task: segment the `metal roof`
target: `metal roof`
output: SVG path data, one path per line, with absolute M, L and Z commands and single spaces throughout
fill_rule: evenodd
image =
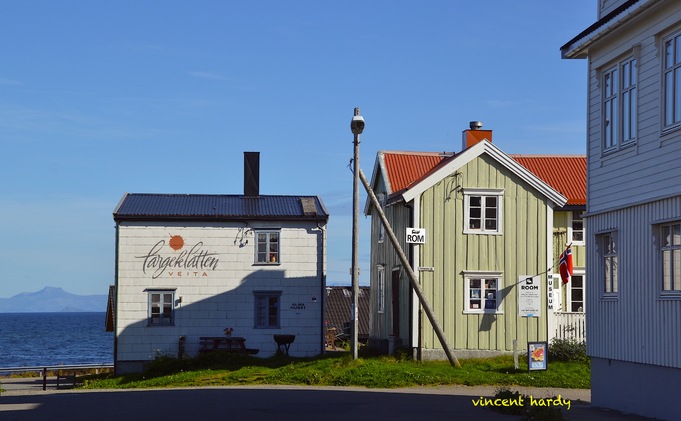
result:
M 328 220 L 328 213 L 320 198 L 316 196 L 284 196 L 266 195 L 254 196 L 232 195 L 172 194 L 130 194 L 126 193 L 113 213 L 114 220 L 165 220 L 169 219 L 210 220 L 235 220 L 258 219 L 281 220 L 305 220 L 324 221 Z
M 342 286 L 332 286 L 326 288 L 328 292 L 326 310 L 327 328 L 337 328 L 336 333 L 338 334 L 343 332 L 345 324 L 352 321 L 352 287 Z M 370 290 L 368 286 L 360 286 L 358 297 L 358 337 L 364 337 L 368 338 L 369 334 L 370 304 Z
M 389 194 L 395 193 L 407 188 L 410 184 L 419 179 L 431 170 L 444 159 L 453 154 L 426 152 L 383 151 L 382 153 L 390 189 Z
M 586 155 L 515 155 L 511 154 L 510 157 L 552 188 L 567 198 L 566 206 L 586 206 Z M 396 193 L 408 188 L 428 174 L 448 159 L 452 159 L 451 154 L 428 152 L 382 151 L 383 163 L 387 177 L 386 183 L 391 187 L 389 193 Z
M 510 156 L 549 185 L 568 199 L 566 205 L 586 205 L 586 188 L 587 180 L 586 155 L 575 156 L 557 155 L 512 155 Z

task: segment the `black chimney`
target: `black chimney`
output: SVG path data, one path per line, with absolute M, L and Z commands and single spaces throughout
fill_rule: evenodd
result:
M 244 152 L 244 196 L 259 196 L 259 152 Z

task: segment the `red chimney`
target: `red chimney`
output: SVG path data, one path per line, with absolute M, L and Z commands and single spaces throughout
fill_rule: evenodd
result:
M 472 121 L 469 123 L 470 129 L 463 131 L 463 136 L 462 149 L 466 149 L 484 140 L 492 142 L 492 130 L 481 130 L 482 122 L 478 121 Z

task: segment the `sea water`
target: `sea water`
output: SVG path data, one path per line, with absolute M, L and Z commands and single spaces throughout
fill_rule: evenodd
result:
M 105 332 L 105 313 L 0 313 L 0 368 L 92 364 L 113 364 L 113 332 Z

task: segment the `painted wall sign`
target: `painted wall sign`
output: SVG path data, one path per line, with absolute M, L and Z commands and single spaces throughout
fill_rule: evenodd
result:
M 291 310 L 302 310 L 306 308 L 305 305 L 305 303 L 297 302 L 299 303 L 292 303 L 290 307 Z
M 406 242 L 410 244 L 425 244 L 426 240 L 426 230 L 422 228 L 406 228 Z
M 151 274 L 152 279 L 156 279 L 164 273 L 171 277 L 204 277 L 208 276 L 208 271 L 215 271 L 220 260 L 216 257 L 217 253 L 211 253 L 204 248 L 203 242 L 198 242 L 191 247 L 187 247 L 183 238 L 178 235 L 173 235 L 166 244 L 166 240 L 160 240 L 152 247 L 146 255 L 134 257 L 143 260 L 143 272 L 146 274 Z M 165 249 L 166 245 L 173 251 L 169 252 Z
M 521 317 L 541 317 L 541 278 L 537 276 L 532 277 L 528 275 L 523 276 L 521 275 L 517 284 L 518 298 L 518 315 Z

